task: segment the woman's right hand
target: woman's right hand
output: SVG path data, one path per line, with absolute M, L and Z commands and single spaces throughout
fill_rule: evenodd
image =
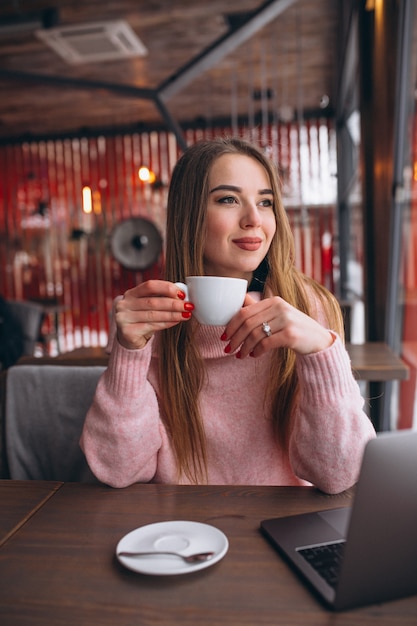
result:
M 115 320 L 117 328 L 117 337 L 120 344 L 127 349 L 142 349 L 155 332 L 174 326 L 189 319 L 194 306 L 189 302 L 184 302 L 185 294 L 172 282 L 160 280 L 149 280 L 125 292 L 124 296 L 115 303 Z

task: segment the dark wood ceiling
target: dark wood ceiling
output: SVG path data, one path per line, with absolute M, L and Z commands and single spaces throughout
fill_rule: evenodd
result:
M 126 20 L 147 48 L 147 56 L 122 60 L 70 65 L 30 31 L 23 32 L 23 20 L 52 5 L 53 0 L 15 0 L 0 4 L 0 140 L 25 136 L 51 136 L 118 127 L 156 127 L 171 122 L 177 124 L 210 123 L 218 119 L 234 120 L 241 116 L 274 115 L 285 119 L 296 111 L 328 112 L 334 109 L 337 83 L 338 0 L 157 0 L 55 0 L 53 7 L 58 10 L 59 27 L 111 20 Z M 22 18 L 22 27 L 7 33 L 2 25 L 17 17 Z

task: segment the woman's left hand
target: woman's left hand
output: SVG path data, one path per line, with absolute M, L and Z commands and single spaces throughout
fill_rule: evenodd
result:
M 297 353 L 305 355 L 323 350 L 330 346 L 334 340 L 334 336 L 325 328 L 312 318 L 297 309 L 278 296 L 271 296 L 257 302 L 247 294 L 242 308 L 227 325 L 225 333 L 222 339 L 229 342 L 224 350 L 228 353 L 240 349 L 236 356 L 243 358 L 248 356 L 259 357 L 271 349 L 284 347 L 293 349 Z

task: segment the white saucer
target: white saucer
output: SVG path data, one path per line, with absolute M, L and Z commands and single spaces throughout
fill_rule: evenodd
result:
M 116 548 L 116 555 L 119 561 L 127 568 L 140 573 L 155 575 L 175 575 L 189 573 L 209 567 L 223 558 L 229 547 L 228 539 L 219 529 L 203 523 L 187 521 L 170 521 L 151 524 L 132 530 L 120 540 Z M 178 557 L 169 555 L 156 555 L 136 557 L 119 556 L 121 551 L 141 551 L 139 550 L 176 551 L 187 555 L 192 553 L 214 551 L 213 557 L 207 561 L 192 563 L 187 563 Z

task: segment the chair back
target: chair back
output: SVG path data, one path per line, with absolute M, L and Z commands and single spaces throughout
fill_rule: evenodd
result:
M 15 365 L 7 371 L 4 425 L 6 455 L 9 478 L 25 480 L 29 479 L 86 482 L 96 482 L 79 445 L 79 441 L 86 414 L 91 404 L 99 378 L 106 368 L 101 366 L 27 365 Z
M 40 339 L 42 323 L 44 318 L 44 311 L 43 307 L 35 303 L 23 301 L 17 301 L 9 300 L 8 302 L 9 308 L 11 312 L 19 322 L 23 333 L 24 341 L 24 347 L 23 354 L 29 356 L 34 354 L 36 344 Z

